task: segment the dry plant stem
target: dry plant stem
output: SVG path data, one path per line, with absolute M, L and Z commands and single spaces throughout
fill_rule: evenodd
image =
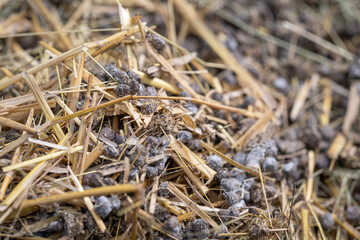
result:
M 295 121 L 298 116 L 302 107 L 303 107 L 309 92 L 310 88 L 310 80 L 306 80 L 305 82 L 297 94 L 290 114 L 290 119 L 293 121 Z
M 126 96 L 124 97 L 112 100 L 94 107 L 89 108 L 85 110 L 82 110 L 67 116 L 59 117 L 53 120 L 52 122 L 53 124 L 69 120 L 82 115 L 85 114 L 99 110 L 128 100 L 135 99 L 148 99 L 169 100 L 182 100 L 189 101 L 200 104 L 206 105 L 212 108 L 227 111 L 236 113 L 249 117 L 253 117 L 258 118 L 259 116 L 258 114 L 242 109 L 208 102 L 196 99 L 184 97 L 171 97 L 151 96 Z
M 85 204 L 95 221 L 101 232 L 105 232 L 106 228 L 105 224 L 104 223 L 100 217 L 96 214 L 94 206 L 91 200 L 88 196 L 84 196 L 83 199 L 85 203 Z M 68 169 L 70 173 L 71 178 L 73 181 L 79 192 L 83 192 L 84 190 L 81 184 L 74 174 L 70 167 L 68 165 Z
M 51 110 L 51 109 L 47 103 L 33 75 L 29 75 L 28 72 L 23 72 L 22 76 L 26 81 L 34 96 L 41 108 L 45 116 L 48 121 L 52 121 L 54 119 L 54 115 Z M 64 134 L 61 128 L 57 123 L 53 127 L 56 135 L 58 139 L 63 139 L 65 135 Z
M 21 180 L 6 198 L 0 205 L 0 212 L 1 212 L 7 209 L 14 201 L 14 200 L 18 198 L 21 193 L 25 191 L 28 187 L 30 187 L 33 182 L 40 173 L 44 170 L 47 165 L 47 162 L 43 161 L 38 164 Z M 68 138 L 68 136 L 65 136 L 64 138 L 59 141 L 59 145 L 62 145 Z M 55 149 L 52 149 L 49 154 L 55 153 Z
M 176 140 L 173 136 L 170 135 L 170 142 L 171 142 L 170 146 L 176 153 L 181 159 L 181 160 L 184 159 L 189 163 L 196 169 L 202 173 L 204 177 L 208 179 L 208 182 L 211 182 L 216 173 L 216 171 L 215 171 L 208 166 L 203 159 L 199 157 L 195 154 L 181 142 Z
M 47 8 L 41 0 L 30 0 L 28 1 L 30 5 L 34 10 L 36 12 L 41 14 L 47 22 L 49 22 L 52 27 L 57 31 L 61 31 L 62 29 L 60 24 L 53 15 L 49 12 Z M 72 47 L 71 41 L 70 40 L 64 33 L 60 32 L 59 35 L 61 41 L 59 41 L 60 44 L 64 46 L 65 49 L 71 49 Z
M 88 132 L 86 133 L 87 129 L 91 132 L 91 124 L 89 128 L 87 128 L 86 123 L 88 119 L 87 115 L 83 115 L 82 118 L 82 123 L 79 130 L 78 135 L 77 143 L 84 146 L 84 149 L 88 147 L 85 144 L 86 140 L 88 144 L 89 138 L 88 140 L 89 135 Z M 78 162 L 73 162 L 73 167 L 75 172 L 78 174 L 84 167 L 84 162 L 87 152 L 87 150 L 84 150 L 83 153 L 82 158 L 75 156 L 74 160 Z M 93 74 L 92 76 L 91 74 L 88 82 L 87 89 L 84 102 L 83 107 L 84 110 L 88 108 L 89 106 L 91 90 L 93 79 Z M 85 133 L 86 135 L 87 133 L 88 137 L 86 137 Z M 90 116 L 91 120 L 92 116 Z M 82 177 L 81 180 L 79 181 L 82 181 Z
M 86 196 L 96 196 L 113 194 L 122 193 L 130 193 L 137 192 L 139 188 L 137 185 L 127 184 L 120 184 L 118 185 L 114 185 L 110 186 L 100 187 L 84 190 L 83 192 L 67 192 L 61 195 L 54 195 L 46 197 L 41 197 L 37 199 L 25 200 L 22 205 L 23 208 L 29 208 L 27 207 L 37 206 L 41 204 L 53 203 L 54 202 L 59 202 L 71 199 L 82 198 Z
M 320 222 L 314 210 L 313 209 L 312 205 L 307 200 L 306 203 L 311 213 L 312 214 L 319 229 L 322 239 L 324 240 L 328 239 L 325 236 L 325 235 Z
M 16 148 L 22 144 L 26 141 L 28 140 L 28 138 L 33 136 L 33 134 L 26 134 L 24 135 L 23 135 L 3 148 L 0 153 L 0 157 L 1 157 L 10 152 L 14 149 Z
M 309 151 L 308 154 L 308 175 L 307 186 L 306 190 L 307 190 L 305 198 L 306 198 L 306 201 L 310 201 L 312 199 L 314 183 L 314 178 L 315 160 L 315 156 L 314 151 Z
M 164 57 L 157 53 L 155 51 L 147 42 L 145 42 L 147 47 L 147 49 L 152 56 L 158 61 L 159 61 L 166 70 L 169 71 L 172 76 L 183 86 L 186 91 L 190 93 L 191 96 L 197 99 L 203 99 L 203 96 L 200 95 L 195 92 L 186 81 L 182 79 L 181 75 L 168 63 Z
M 85 161 L 84 170 L 84 171 L 88 168 L 89 168 L 91 164 L 97 160 L 99 156 L 103 153 L 104 149 L 104 143 L 100 142 L 92 151 L 87 157 Z
M 323 89 L 324 95 L 324 100 L 322 106 L 322 113 L 320 117 L 320 121 L 323 127 L 324 126 L 328 124 L 329 124 L 330 120 L 331 109 L 332 103 L 332 90 L 330 86 L 330 82 L 328 81 L 324 81 L 324 91 Z
M 49 160 L 59 157 L 68 153 L 69 154 L 77 152 L 83 150 L 83 146 L 76 146 L 78 147 L 71 148 L 67 150 L 64 150 L 47 154 L 30 160 L 21 162 L 16 164 L 5 167 L 2 168 L 3 171 L 6 172 L 10 171 L 23 167 L 38 163 Z M 58 149 L 53 149 L 56 150 Z
M 272 229 L 273 226 L 272 225 L 271 216 L 269 204 L 267 198 L 264 182 L 264 179 L 262 173 L 260 165 L 258 169 L 260 179 L 263 192 L 263 193 L 265 200 L 267 208 L 268 218 L 269 216 L 268 220 Z
M 194 183 L 200 190 L 202 194 L 206 194 L 209 190 L 203 182 L 196 176 L 193 173 L 186 164 L 183 159 L 177 156 L 172 156 L 173 159 L 179 166 L 184 172 Z
M 148 209 L 149 214 L 154 215 L 156 207 L 157 193 L 159 182 L 159 177 L 155 177 L 153 184 L 152 191 L 150 199 L 149 210 Z
M 94 57 L 98 55 L 117 44 L 127 37 L 132 35 L 138 32 L 138 28 L 133 28 L 131 29 L 122 31 L 107 38 L 103 40 L 84 44 L 67 51 L 57 56 L 38 66 L 31 68 L 26 71 L 30 74 L 34 74 L 57 63 L 73 57 L 83 52 L 83 48 L 99 48 L 91 55 Z M 11 78 L 0 81 L 0 91 L 7 87 L 15 83 L 23 78 L 22 74 L 19 74 Z
M 329 170 L 332 171 L 336 161 L 338 157 L 344 148 L 346 144 L 347 140 L 343 133 L 338 133 L 328 149 L 327 154 L 331 160 L 330 167 L 329 165 Z
M 69 105 L 70 110 L 74 112 L 75 110 L 76 112 L 76 104 L 78 101 L 80 93 L 80 92 L 77 91 L 80 90 L 81 81 L 83 77 L 84 68 L 85 58 L 85 53 L 82 53 L 77 77 L 76 76 L 75 81 L 70 81 L 70 88 L 74 90 L 74 91 L 75 92 L 69 93 L 68 97 Z M 74 80 L 73 77 L 72 80 Z
M 84 143 L 84 149 L 82 157 L 80 172 L 78 173 L 82 174 L 85 171 L 86 161 L 88 157 L 87 154 L 90 137 L 91 131 L 91 127 L 93 123 L 93 115 L 91 115 L 89 120 L 88 123 L 87 131 Z M 97 99 L 97 94 L 96 91 L 93 95 L 92 102 L 92 107 L 95 106 Z M 82 181 L 82 176 L 80 176 L 80 181 Z
M 40 133 L 37 130 L 33 128 L 19 123 L 9 119 L 8 118 L 0 117 L 0 124 L 3 126 L 11 127 L 10 128 L 19 130 L 34 134 Z
M 70 110 L 68 106 L 66 106 L 66 104 L 60 99 L 62 98 L 56 97 L 55 96 L 56 103 L 58 103 L 64 110 L 67 114 L 73 114 L 74 112 Z M 90 136 L 91 140 L 95 143 L 97 142 L 97 138 L 94 133 L 91 132 Z M 80 126 L 82 122 L 81 121 L 78 117 L 75 117 L 74 120 L 77 125 Z
M 267 104 L 270 106 L 275 107 L 276 102 L 266 93 L 250 74 L 246 69 L 239 64 L 235 58 L 223 44 L 219 41 L 215 35 L 206 25 L 199 16 L 195 9 L 185 0 L 174 0 L 175 5 L 180 14 L 184 17 L 186 21 L 190 23 L 192 28 L 200 35 L 226 64 L 233 68 L 237 76 L 240 85 L 244 87 L 250 87 L 255 93 L 259 97 Z
M 149 85 L 153 86 L 157 88 L 162 88 L 171 93 L 177 95 L 179 95 L 181 91 L 181 89 L 174 85 L 169 83 L 169 82 L 163 80 L 155 77 L 156 78 L 152 78 L 148 76 L 144 73 L 140 71 L 136 70 L 134 70 L 140 77 L 142 82 Z
M 173 183 L 169 182 L 168 185 L 168 189 L 178 198 L 183 202 L 198 215 L 210 225 L 217 231 L 221 230 L 220 229 L 220 227 L 212 218 L 199 208 L 197 204 L 195 203 L 178 189 Z
M 269 109 L 266 113 L 251 126 L 232 146 L 232 148 L 242 148 L 244 143 L 247 141 L 251 140 L 251 138 L 261 131 L 261 130 L 265 128 L 265 127 L 270 121 L 273 116 L 273 113 L 271 109 Z
M 350 52 L 345 49 L 338 46 L 329 42 L 314 34 L 309 32 L 302 28 L 288 21 L 283 21 L 282 24 L 286 29 L 296 33 L 313 42 L 324 48 L 345 58 L 350 61 L 354 61 L 354 55 Z
M 44 63 L 40 65 L 27 70 L 28 74 L 34 74 L 46 68 L 64 60 L 75 56 L 82 52 L 82 50 L 83 46 L 79 46 L 60 55 L 56 57 L 51 59 Z M 9 79 L 7 79 L 0 81 L 0 90 L 1 90 L 15 83 L 23 78 L 22 74 L 19 74 Z
M 332 214 L 333 217 L 335 221 L 353 237 L 356 239 L 360 239 L 360 232 L 350 224 L 346 221 L 342 220 L 339 220 L 337 216 L 335 215 L 337 214 Z
M 97 47 L 99 48 L 90 55 L 93 57 L 95 57 L 109 49 L 120 43 L 121 43 L 121 41 L 133 35 L 139 31 L 139 27 L 135 27 L 130 29 L 124 30 L 109 37 L 103 40 L 94 42 L 86 45 L 89 48 L 93 48 Z
M 308 224 L 309 218 L 308 220 L 309 215 L 309 211 L 307 209 L 303 208 L 301 210 L 301 216 L 303 231 L 303 239 L 305 240 L 309 240 L 309 222 Z
M 2 184 L 0 190 L 0 201 L 2 201 L 3 200 L 7 189 L 13 177 L 14 173 L 13 171 L 9 171 L 5 176 L 2 182 Z M 11 165 L 13 165 L 17 163 L 18 162 L 21 151 L 21 146 L 20 146 L 18 147 L 17 147 L 13 155 L 10 166 Z M 31 108 L 26 124 L 26 126 L 30 126 L 33 119 L 34 110 L 32 109 Z M 25 130 L 22 134 L 23 135 L 27 134 L 26 133 Z
M 358 81 L 351 84 L 350 91 L 347 108 L 346 113 L 342 127 L 342 131 L 346 136 L 349 132 L 352 124 L 353 124 L 357 117 L 359 112 L 360 104 L 360 95 L 359 93 L 360 81 Z

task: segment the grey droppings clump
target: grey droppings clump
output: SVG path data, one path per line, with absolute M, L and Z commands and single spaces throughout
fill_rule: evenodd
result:
M 193 140 L 189 141 L 188 145 L 189 149 L 195 152 L 197 152 L 201 150 L 202 148 L 201 143 L 200 145 L 201 140 L 197 139 L 191 139 Z
M 146 169 L 146 174 L 147 178 L 152 178 L 157 176 L 158 174 L 158 168 L 156 167 L 151 166 L 147 166 Z
M 230 206 L 235 205 L 237 203 L 238 203 L 243 200 L 240 195 L 237 191 L 230 191 L 228 192 L 224 192 L 224 194 L 222 195 L 224 195 L 226 200 Z
M 237 168 L 232 168 L 230 171 L 230 177 L 233 178 L 237 179 L 238 181 L 243 182 L 246 178 L 247 176 L 245 171 Z
M 112 141 L 112 139 L 113 141 L 116 135 L 114 130 L 108 127 L 105 127 L 101 129 L 100 135 Z
M 265 150 L 265 154 L 269 156 L 276 156 L 278 153 L 278 148 L 277 148 L 275 140 L 271 139 L 265 139 L 267 140 L 263 141 L 262 146 Z
M 170 193 L 171 192 L 167 189 L 168 187 L 168 183 L 166 182 L 162 182 L 161 184 L 160 182 L 158 189 L 159 187 L 158 192 L 159 196 L 162 197 L 168 196 Z
M 126 139 L 125 135 L 124 137 L 120 134 L 116 134 L 115 138 L 115 142 L 118 144 L 122 144 L 125 143 Z
M 127 74 L 130 79 L 131 80 L 135 81 L 139 83 L 141 82 L 141 78 L 140 77 L 135 71 L 131 70 L 127 71 Z
M 129 83 L 130 93 L 133 95 L 137 94 L 139 92 L 140 88 L 140 84 L 135 80 L 131 80 Z
M 334 227 L 335 223 L 335 221 L 333 217 L 330 212 L 329 214 L 328 212 L 326 213 L 325 213 L 320 216 L 320 220 L 322 227 L 326 230 L 332 229 Z
M 258 169 L 259 166 L 261 161 L 264 159 L 265 155 L 265 149 L 259 146 L 257 146 L 253 148 L 252 149 L 247 155 L 247 165 L 252 167 Z
M 189 104 L 185 105 L 185 107 L 189 112 L 193 114 L 197 114 L 198 112 L 198 107 L 196 105 L 192 104 Z
M 193 136 L 192 133 L 186 130 L 180 130 L 176 135 L 177 140 L 183 143 L 187 143 L 192 140 Z
M 346 210 L 346 220 L 350 223 L 355 226 L 359 226 L 360 224 L 360 207 L 356 206 L 349 206 Z
M 190 228 L 190 232 L 189 237 L 195 239 L 207 239 L 210 234 L 209 224 L 204 220 L 202 219 L 195 219 L 191 224 Z
M 105 145 L 104 148 L 104 152 L 105 156 L 109 157 L 110 158 L 117 158 L 120 154 L 119 150 L 116 147 L 108 145 Z
M 105 66 L 105 69 L 115 80 L 117 82 L 120 84 L 127 84 L 129 81 L 130 80 L 126 72 L 120 70 L 116 68 L 117 67 L 113 64 L 109 64 Z
M 149 147 L 153 148 L 159 145 L 160 143 L 160 139 L 158 137 L 152 136 L 148 136 L 147 139 L 147 143 Z
M 276 159 L 274 157 L 270 156 L 266 157 L 262 165 L 263 172 L 264 171 L 269 172 L 273 172 L 277 171 L 278 168 Z
M 165 223 L 163 227 L 167 232 L 172 233 L 170 234 L 178 239 L 183 239 L 182 235 L 183 231 L 183 229 L 181 225 L 178 221 L 177 217 L 173 216 L 169 218 L 168 218 Z
M 170 216 L 167 210 L 163 207 L 159 205 L 156 205 L 154 216 L 160 221 L 163 222 L 167 220 Z
M 162 38 L 157 35 L 153 34 L 149 32 L 146 34 L 146 38 L 148 42 L 149 41 L 152 47 L 158 51 L 160 54 L 163 51 L 166 45 L 166 43 Z
M 243 152 L 238 152 L 234 157 L 234 161 L 235 161 L 243 165 L 246 165 L 247 163 L 247 154 L 246 154 Z
M 255 180 L 252 178 L 248 179 L 246 179 L 243 183 L 244 189 L 248 191 L 252 190 L 254 188 L 255 184 Z
M 130 95 L 131 91 L 130 87 L 128 86 L 130 85 L 124 84 L 119 84 L 121 85 L 117 86 L 115 90 L 118 97 L 123 97 L 129 95 Z
M 224 178 L 226 179 L 221 179 L 220 184 L 222 190 L 227 192 L 234 191 L 238 191 L 241 187 L 241 182 L 234 178 L 227 178 L 229 179 Z
M 219 171 L 223 168 L 224 162 L 223 164 L 223 159 L 220 157 L 216 155 L 211 155 L 206 158 L 206 161 L 209 167 L 213 169 L 217 172 L 221 172 Z
M 113 205 L 112 204 L 106 196 L 100 196 L 96 201 L 95 206 L 94 204 L 95 211 L 100 217 L 104 218 L 110 214 L 113 209 L 112 208 Z

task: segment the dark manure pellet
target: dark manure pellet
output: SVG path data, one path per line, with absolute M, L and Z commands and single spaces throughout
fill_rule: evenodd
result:
M 159 184 L 158 189 L 158 193 L 160 197 L 162 197 L 169 196 L 170 192 L 167 188 L 168 188 L 168 184 L 167 182 L 163 182 Z
M 170 216 L 170 215 L 167 210 L 167 209 L 159 205 L 156 205 L 154 216 L 161 222 L 163 222 L 167 220 Z
M 253 148 L 252 149 L 247 155 L 246 162 L 247 160 L 247 165 L 252 167 L 258 169 L 259 165 L 260 167 L 260 163 L 265 157 L 265 149 L 259 146 L 257 146 Z
M 234 191 L 238 191 L 241 187 L 241 182 L 234 178 L 227 178 L 229 179 L 224 178 L 226 179 L 221 179 L 220 184 L 222 190 L 227 192 Z
M 116 87 L 115 92 L 116 90 L 117 97 L 123 97 L 129 95 L 130 95 L 131 91 L 131 89 L 129 85 L 125 84 L 120 84 L 120 85 Z
M 195 239 L 207 239 L 210 234 L 209 224 L 206 221 L 202 219 L 197 219 L 193 221 L 190 226 L 191 232 L 192 233 L 190 237 L 194 238 Z
M 237 152 L 239 153 L 235 153 L 237 154 L 235 155 L 233 160 L 243 165 L 247 165 L 247 154 L 246 154 L 242 152 Z
M 195 152 L 197 152 L 203 149 L 203 148 L 200 143 L 202 141 L 198 139 L 193 139 L 189 141 L 188 144 L 189 149 Z
M 117 133 L 115 137 L 115 141 L 117 144 L 121 144 L 125 143 L 127 138 L 124 136 L 124 137 L 120 134 Z
M 108 145 L 105 145 L 104 148 L 104 152 L 105 156 L 109 157 L 110 158 L 117 158 L 120 154 L 119 149 L 116 147 Z
M 183 229 L 181 225 L 178 221 L 177 217 L 171 216 L 173 217 L 168 218 L 165 223 L 163 227 L 164 229 L 165 230 L 170 233 L 170 234 L 178 239 L 183 239 Z
M 176 135 L 177 140 L 183 143 L 187 143 L 192 140 L 193 136 L 191 132 L 184 130 L 180 130 Z
M 197 114 L 198 112 L 198 107 L 196 105 L 192 104 L 189 104 L 185 105 L 185 107 L 189 112 L 193 114 Z
M 113 209 L 113 205 L 106 196 L 100 196 L 96 201 L 96 202 L 94 205 L 95 211 L 100 217 L 104 218 L 108 216 L 112 211 Z
M 277 162 L 275 158 L 271 156 L 267 156 L 263 162 L 262 167 L 263 171 L 268 172 L 273 172 L 277 171 L 278 167 L 278 166 Z
M 140 77 L 135 71 L 130 70 L 126 72 L 128 73 L 127 74 L 130 79 L 131 80 L 135 81 L 139 83 L 141 82 L 141 78 Z
M 63 235 L 65 236 L 74 237 L 85 233 L 83 221 L 83 217 L 80 215 L 76 215 L 69 212 L 63 212 L 62 215 L 64 222 Z
M 277 148 L 275 140 L 271 139 L 267 139 L 263 141 L 262 146 L 265 150 L 265 154 L 269 156 L 276 156 L 278 153 L 278 148 Z
M 245 171 L 237 168 L 232 168 L 229 173 L 231 178 L 234 178 L 241 182 L 242 182 L 246 179 L 247 175 Z
M 116 134 L 114 130 L 108 127 L 105 127 L 101 129 L 100 135 L 112 141 L 113 140 L 115 139 Z
M 131 80 L 129 83 L 130 92 L 133 96 L 134 95 L 138 93 L 140 89 L 140 85 L 138 81 L 134 80 Z
M 147 178 L 153 178 L 157 176 L 158 174 L 158 168 L 156 167 L 151 166 L 147 166 L 146 169 L 146 174 Z
M 160 37 L 154 34 L 148 32 L 146 36 L 147 41 L 149 41 L 152 47 L 157 50 L 157 51 L 161 53 L 164 49 L 166 45 L 166 42 Z
M 206 161 L 209 167 L 213 169 L 217 172 L 218 172 L 223 168 L 224 162 L 223 164 L 223 159 L 220 157 L 216 155 L 211 155 L 206 158 Z
M 320 217 L 320 221 L 322 226 L 325 230 L 329 230 L 333 228 L 335 224 L 335 221 L 332 215 L 330 214 L 332 213 L 323 213 Z
M 346 220 L 354 226 L 359 226 L 360 224 L 360 207 L 356 206 L 348 206 L 346 210 Z
M 241 202 L 243 200 L 240 194 L 236 191 L 230 191 L 228 192 L 224 192 L 224 196 L 226 200 L 230 206 L 235 205 L 237 203 Z

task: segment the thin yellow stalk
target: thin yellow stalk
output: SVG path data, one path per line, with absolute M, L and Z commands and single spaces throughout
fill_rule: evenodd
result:
M 18 198 L 20 194 L 26 190 L 33 182 L 36 178 L 45 168 L 47 166 L 46 161 L 43 161 L 38 164 L 21 180 L 6 198 L 0 205 L 0 212 L 1 212 L 5 210 Z M 61 145 L 68 139 L 68 135 L 67 134 L 64 138 L 59 141 L 59 145 Z M 55 149 L 52 149 L 49 154 L 55 153 Z
M 198 207 L 198 205 L 194 202 L 177 188 L 173 183 L 169 182 L 168 185 L 168 189 L 178 198 L 183 202 L 190 208 L 198 215 L 209 224 L 217 231 L 221 230 L 220 229 L 220 226 L 208 215 Z
M 0 191 L 0 201 L 2 201 L 4 199 L 6 191 L 9 185 L 14 173 L 15 172 L 11 171 L 9 173 L 8 171 L 2 183 Z M 19 146 L 15 151 L 11 161 L 11 165 L 13 165 L 17 163 L 18 162 L 21 151 L 21 146 Z M 32 109 L 31 108 L 26 124 L 26 126 L 30 126 L 33 119 L 34 110 Z M 23 135 L 27 134 L 26 133 L 25 130 L 22 134 Z
M 86 196 L 96 196 L 113 194 L 122 193 L 131 193 L 136 192 L 140 189 L 137 185 L 127 184 L 120 184 L 118 185 L 114 185 L 102 187 L 99 187 L 85 190 L 82 192 L 67 192 L 61 195 L 58 195 L 46 196 L 35 199 L 25 200 L 22 205 L 23 208 L 29 208 L 27 207 L 37 206 L 41 204 L 45 204 L 49 203 L 58 202 L 69 200 L 71 199 L 82 198 Z
M 67 153 L 69 153 L 69 154 L 77 152 L 83 150 L 83 146 L 76 146 L 78 147 L 71 148 L 67 150 L 64 150 L 57 152 L 50 153 L 46 155 L 39 157 L 26 161 L 21 162 L 16 164 L 5 167 L 2 168 L 3 171 L 6 172 L 17 169 L 23 167 L 42 162 L 48 160 L 54 159 L 63 155 Z
M 10 119 L 2 117 L 0 117 L 0 124 L 3 126 L 5 126 L 22 131 L 24 131 L 29 133 L 36 134 L 40 132 L 38 130 L 28 126 L 22 124 L 14 121 Z

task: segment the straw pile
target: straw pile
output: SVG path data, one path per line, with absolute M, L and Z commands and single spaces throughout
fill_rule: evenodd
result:
M 28 0 L 24 6 L 21 1 L 5 1 L 0 3 L 2 51 L 0 88 L 2 99 L 0 103 L 1 146 L 0 157 L 0 236 L 25 239 L 199 239 L 272 239 L 295 238 L 299 239 L 360 238 L 359 122 L 360 66 L 351 50 L 360 44 L 357 37 L 349 38 L 345 46 L 338 35 L 334 44 L 301 28 L 296 20 L 282 22 L 282 26 L 295 34 L 290 40 L 271 26 L 253 29 L 239 3 L 216 1 L 206 7 L 201 1 L 191 4 L 184 0 L 154 1 L 103 1 L 52 1 Z M 254 4 L 244 0 L 243 5 L 258 14 L 264 13 L 264 3 Z M 349 84 L 338 83 L 334 71 L 350 72 L 346 77 Z M 296 40 L 301 37 L 324 48 L 305 49 L 308 45 Z M 290 67 L 298 66 L 298 72 L 288 72 Z M 231 34 L 242 28 L 236 39 Z M 281 47 L 287 51 L 285 59 Z M 263 53 L 271 54 L 264 59 Z

